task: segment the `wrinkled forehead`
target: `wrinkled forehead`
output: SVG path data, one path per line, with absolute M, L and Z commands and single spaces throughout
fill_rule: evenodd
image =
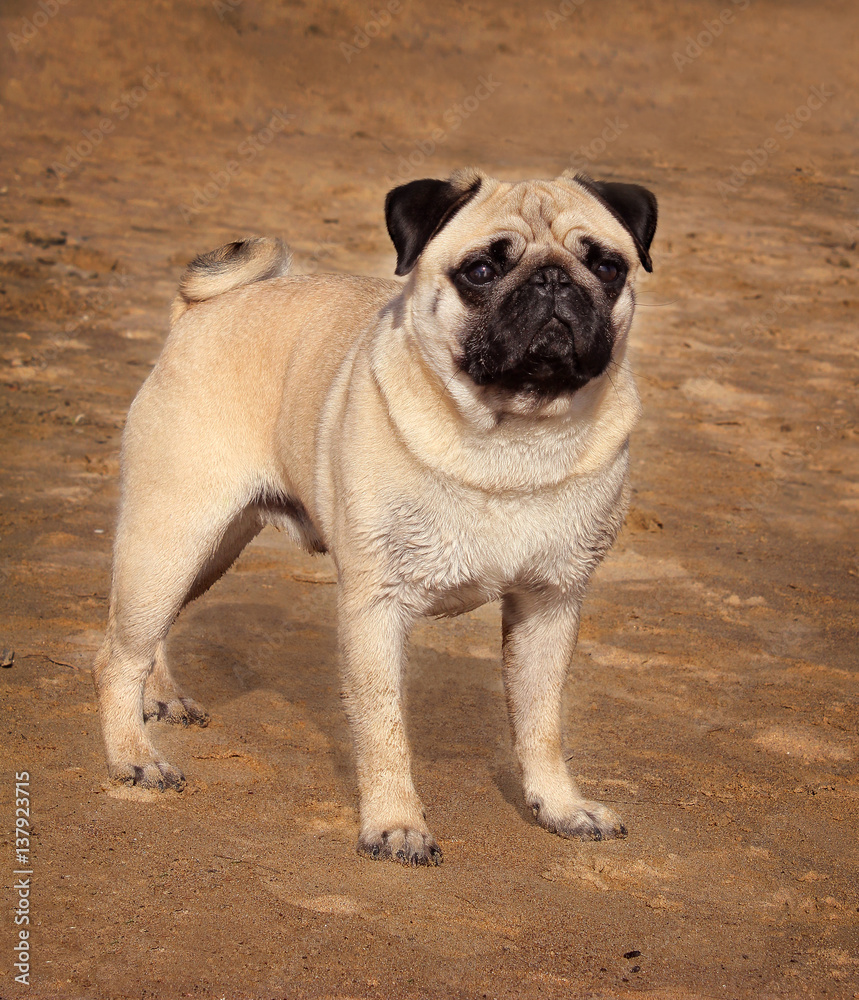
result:
M 485 193 L 481 193 L 456 216 L 440 235 L 448 235 L 447 247 L 455 246 L 466 253 L 498 238 L 512 238 L 522 252 L 530 245 L 546 250 L 554 246 L 572 250 L 586 237 L 621 252 L 633 268 L 639 261 L 632 236 L 605 206 L 575 182 L 559 180 L 499 183 Z

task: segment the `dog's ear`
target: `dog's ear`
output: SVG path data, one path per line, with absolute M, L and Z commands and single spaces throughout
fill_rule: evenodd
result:
M 476 195 L 481 185 L 481 178 L 474 171 L 457 173 L 447 181 L 431 179 L 416 180 L 393 189 L 386 197 L 385 210 L 387 228 L 397 253 L 396 274 L 401 276 L 410 273 L 427 244 L 466 203 Z
M 572 178 L 598 198 L 632 235 L 641 263 L 647 272 L 652 272 L 652 264 L 649 251 L 656 230 L 657 218 L 657 200 L 651 191 L 639 185 L 614 182 L 598 182 L 583 174 L 576 174 Z

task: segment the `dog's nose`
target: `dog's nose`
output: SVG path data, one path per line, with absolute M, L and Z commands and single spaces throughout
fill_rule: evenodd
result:
M 540 285 L 547 285 L 551 284 L 560 285 L 566 285 L 571 284 L 571 279 L 567 272 L 557 266 L 549 266 L 538 269 L 529 279 L 529 284 Z

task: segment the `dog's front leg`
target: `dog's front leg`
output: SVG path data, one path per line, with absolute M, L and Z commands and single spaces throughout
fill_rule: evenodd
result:
M 536 592 L 517 592 L 506 595 L 503 602 L 503 643 L 504 679 L 516 750 L 523 774 L 525 799 L 541 826 L 564 837 L 594 840 L 625 837 L 626 829 L 618 816 L 604 805 L 583 799 L 570 773 L 562 752 L 561 733 L 561 704 L 562 692 L 577 637 L 581 599 L 548 590 Z
M 412 781 L 410 754 L 402 714 L 402 679 L 406 640 L 412 618 L 394 600 L 362 594 L 359 600 L 341 590 L 339 606 L 339 627 L 345 701 L 354 741 L 360 799 L 361 828 L 358 844 L 358 852 L 373 859 L 389 859 L 413 866 L 442 864 L 442 853 L 426 824 L 423 806 Z

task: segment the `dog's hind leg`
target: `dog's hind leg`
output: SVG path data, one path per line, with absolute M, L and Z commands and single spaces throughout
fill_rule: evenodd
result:
M 184 694 L 170 672 L 166 652 L 166 640 L 161 640 L 156 649 L 153 667 L 145 682 L 143 711 L 145 721 L 163 721 L 176 724 L 207 726 L 210 720 L 208 712 L 193 699 Z
M 182 722 L 178 702 L 191 720 L 202 722 L 207 718 L 203 710 L 179 691 L 169 672 L 163 650 L 167 632 L 183 606 L 208 588 L 228 567 L 251 538 L 261 529 L 262 521 L 254 508 L 237 501 L 236 495 L 218 497 L 217 491 L 200 487 L 199 491 L 147 492 L 142 499 L 132 494 L 123 507 L 118 527 L 109 626 L 97 658 L 94 673 L 110 777 L 117 781 L 157 788 L 184 786 L 184 775 L 161 758 L 144 731 L 145 697 L 149 697 L 150 717 L 159 715 L 158 702 L 165 704 L 166 716 Z
M 208 726 L 209 716 L 205 709 L 194 700 L 184 694 L 170 672 L 166 652 L 166 641 L 162 640 L 156 649 L 154 666 L 145 683 L 143 712 L 145 720 L 167 721 L 174 724 Z M 183 606 L 202 594 L 226 572 L 244 548 L 260 530 L 262 522 L 256 508 L 248 508 L 230 523 L 218 547 L 207 560 L 197 576 L 183 602 Z

